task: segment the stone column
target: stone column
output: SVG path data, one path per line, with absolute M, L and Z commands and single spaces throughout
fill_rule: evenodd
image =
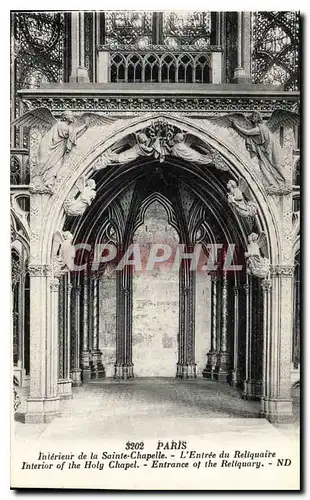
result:
M 218 281 L 219 281 L 217 276 L 212 276 L 211 279 L 211 346 L 210 350 L 207 354 L 207 363 L 205 368 L 202 373 L 204 378 L 214 379 L 214 375 L 217 362 L 218 353 L 217 346 L 217 340 L 219 331 L 218 316 Z
M 99 302 L 98 298 L 99 292 L 99 279 L 96 275 L 91 278 L 92 296 L 92 309 L 93 319 L 92 326 L 93 330 L 92 341 L 92 369 L 91 378 L 97 379 L 105 377 L 105 370 L 102 363 L 102 353 L 99 348 Z
M 251 83 L 250 67 L 251 55 L 251 12 L 242 12 L 238 11 L 238 35 L 237 58 L 237 67 L 234 72 L 234 78 L 237 83 Z
M 121 379 L 129 379 L 134 377 L 132 358 L 132 277 L 131 270 L 124 270 L 120 271 L 116 271 L 116 300 L 117 304 L 116 327 L 116 358 L 114 378 Z
M 239 358 L 238 360 L 239 334 L 239 294 L 240 288 L 237 284 L 234 287 L 234 347 L 233 360 L 232 381 L 232 385 L 236 386 L 238 382 Z
M 72 286 L 70 280 L 70 274 L 62 275 L 59 311 L 59 322 L 60 320 L 59 329 L 59 373 L 58 388 L 61 399 L 68 399 L 72 398 L 72 381 L 70 377 L 70 348 L 71 326 L 71 294 Z
M 71 13 L 71 69 L 70 82 L 89 83 L 89 78 L 87 68 L 85 67 L 84 48 L 84 13 L 76 11 Z
M 271 267 L 270 281 L 263 280 L 262 284 L 264 296 L 264 348 L 263 371 L 263 382 L 261 404 L 261 415 L 272 422 L 290 421 L 293 417 L 293 410 L 291 394 L 291 359 L 292 337 L 292 291 L 294 267 L 289 265 L 277 265 Z
M 262 301 L 260 283 L 260 279 L 254 276 L 247 275 L 247 279 L 248 289 L 246 293 L 246 309 L 247 313 L 246 322 L 246 378 L 244 384 L 243 398 L 255 400 L 259 399 L 261 395 L 261 362 L 262 340 Z
M 230 355 L 228 351 L 227 336 L 227 321 L 228 297 L 227 276 L 227 272 L 223 270 L 222 287 L 222 296 L 221 319 L 221 326 L 220 345 L 220 349 L 218 355 L 217 365 L 215 371 L 215 379 L 222 382 L 228 382 L 229 373 Z
M 196 378 L 195 347 L 195 289 L 196 279 L 195 271 L 190 271 L 190 262 L 186 259 L 180 270 L 180 302 L 179 307 L 180 311 L 179 316 L 179 347 L 177 367 L 176 378 Z
M 244 387 L 242 397 L 245 399 L 252 399 L 252 375 L 251 371 L 252 363 L 252 277 L 247 273 L 246 279 L 246 283 L 244 286 L 246 298 L 246 366 L 245 373 L 246 377 L 244 383 Z
M 85 272 L 83 282 L 83 321 L 82 330 L 83 334 L 82 339 L 82 349 L 81 358 L 82 376 L 83 382 L 87 381 L 91 379 L 91 356 L 89 340 L 90 320 L 90 300 L 89 281 L 89 277 Z
M 60 415 L 59 405 L 60 401 L 57 384 L 58 378 L 58 306 L 59 280 L 52 278 L 51 266 L 43 264 L 34 264 L 29 265 L 31 297 L 30 306 L 30 326 L 31 330 L 30 341 L 30 394 L 26 401 L 26 409 L 25 413 L 19 413 L 15 414 L 15 418 L 20 421 L 28 423 L 45 423 L 49 422 L 56 416 Z
M 73 314 L 71 342 L 72 356 L 72 368 L 71 372 L 72 386 L 74 387 L 82 385 L 82 381 L 81 377 L 82 371 L 80 367 L 80 346 L 81 326 L 80 322 L 81 308 L 81 297 L 82 287 L 79 285 L 75 285 L 73 291 L 73 301 L 72 308 Z

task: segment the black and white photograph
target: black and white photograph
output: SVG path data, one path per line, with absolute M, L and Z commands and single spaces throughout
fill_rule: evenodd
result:
M 300 207 L 301 168 L 300 149 L 301 15 L 299 11 L 85 10 L 10 10 L 10 171 L 11 295 L 11 488 L 51 488 L 109 490 L 300 491 L 301 278 Z

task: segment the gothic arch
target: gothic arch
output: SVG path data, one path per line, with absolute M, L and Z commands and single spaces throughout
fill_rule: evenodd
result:
M 234 146 L 234 140 L 219 129 L 212 126 L 204 120 L 195 121 L 186 117 L 176 116 L 172 117 L 161 114 L 124 120 L 104 129 L 98 127 L 97 132 L 89 131 L 84 135 L 88 137 L 81 138 L 70 159 L 70 165 L 64 165 L 69 171 L 68 175 L 63 177 L 54 196 L 48 199 L 46 205 L 46 223 L 44 233 L 42 238 L 41 255 L 42 262 L 49 263 L 51 257 L 52 235 L 63 225 L 64 219 L 63 203 L 77 180 L 82 175 L 89 177 L 92 172 L 92 165 L 101 154 L 122 138 L 130 134 L 135 133 L 151 124 L 155 120 L 163 120 L 193 135 L 206 142 L 220 153 L 230 165 L 232 176 L 236 178 L 243 177 L 248 182 L 253 198 L 258 203 L 258 223 L 260 230 L 264 230 L 268 236 L 270 259 L 272 264 L 278 263 L 281 258 L 281 251 L 279 247 L 279 229 L 276 222 L 276 208 L 274 200 L 266 195 L 262 187 L 256 180 L 250 159 L 245 147 L 237 150 Z

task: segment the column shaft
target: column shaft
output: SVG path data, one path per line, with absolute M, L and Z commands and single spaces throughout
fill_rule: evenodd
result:
M 195 347 L 195 286 L 196 280 L 195 271 L 190 271 L 190 263 L 187 259 L 180 268 L 179 307 L 179 340 L 178 359 L 176 377 L 179 378 L 196 378 Z
M 91 326 L 90 323 L 90 316 L 89 312 L 90 308 L 90 293 L 89 278 L 85 271 L 83 282 L 83 325 L 82 329 L 83 333 L 82 342 L 82 352 L 81 359 L 82 371 L 82 375 L 83 381 L 88 381 L 91 377 L 91 357 L 89 341 L 89 330 Z
M 216 365 L 214 376 L 216 380 L 226 382 L 228 381 L 229 371 L 230 355 L 228 351 L 227 340 L 227 325 L 228 303 L 228 292 L 227 273 L 224 269 L 222 280 L 222 292 L 221 315 L 221 324 L 220 345 L 220 349 L 217 358 L 217 367 Z
M 264 295 L 264 348 L 263 371 L 263 386 L 261 402 L 261 411 L 262 415 L 272 422 L 279 421 L 290 421 L 293 417 L 293 410 L 291 394 L 291 375 L 292 321 L 292 298 L 293 266 L 283 266 L 279 265 L 272 268 L 270 281 L 264 280 L 262 283 Z
M 80 346 L 81 326 L 80 322 L 81 308 L 81 297 L 82 287 L 76 283 L 73 290 L 74 291 L 72 309 L 74 311 L 72 325 L 72 344 L 72 368 L 71 372 L 72 384 L 74 386 L 78 386 L 82 385 L 81 375 L 80 360 Z
M 26 401 L 26 412 L 15 414 L 15 418 L 20 421 L 30 423 L 42 423 L 49 422 L 56 416 L 60 416 L 59 405 L 59 397 L 57 384 L 58 376 L 58 303 L 59 283 L 58 279 L 53 280 L 51 276 L 51 270 L 48 265 L 40 264 L 29 265 L 31 287 L 30 316 L 30 326 L 31 330 L 30 341 L 30 394 Z
M 207 361 L 206 366 L 203 371 L 203 378 L 214 379 L 214 374 L 217 362 L 218 353 L 217 344 L 218 330 L 219 332 L 218 323 L 218 276 L 212 276 L 211 279 L 211 346 L 210 350 L 207 354 Z
M 238 358 L 239 334 L 239 286 L 235 285 L 234 288 L 234 347 L 233 360 L 232 383 L 235 387 L 238 382 L 238 372 L 239 368 L 238 364 L 239 360 Z
M 92 343 L 92 371 L 91 378 L 102 378 L 105 376 L 105 372 L 104 368 L 102 364 L 102 353 L 99 349 L 99 281 L 98 277 L 92 277 L 92 296 L 93 294 L 92 303 L 93 319 L 92 326 L 93 330 Z
M 117 308 L 116 323 L 116 355 L 115 372 L 114 377 L 125 379 L 133 378 L 132 347 L 132 277 L 131 270 L 125 269 L 121 271 L 116 271 L 116 284 L 117 288 L 116 293 Z

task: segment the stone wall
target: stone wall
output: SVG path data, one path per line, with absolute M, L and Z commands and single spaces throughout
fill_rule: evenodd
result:
M 99 290 L 99 348 L 103 354 L 102 360 L 106 373 L 106 377 L 113 377 L 114 375 L 115 354 L 116 348 L 116 288 L 115 275 L 110 278 L 101 280 Z
M 156 201 L 148 209 L 145 215 L 144 223 L 135 233 L 134 242 L 143 246 L 141 253 L 143 270 L 134 273 L 133 280 L 132 353 L 132 359 L 134 366 L 134 376 L 139 377 L 175 377 L 178 358 L 179 298 L 179 270 L 173 271 L 171 261 L 164 264 L 155 264 L 154 270 L 146 271 L 145 267 L 149 253 L 149 244 L 154 243 L 168 243 L 175 248 L 178 243 L 178 233 L 168 224 L 166 210 Z M 100 324 L 99 328 L 100 348 L 103 354 L 103 363 L 106 369 L 106 376 L 111 378 L 114 374 L 115 351 L 116 311 L 116 291 L 115 276 L 101 281 L 99 298 L 100 304 Z M 198 274 L 196 280 L 196 338 L 195 338 L 197 373 L 199 377 L 206 363 L 206 354 L 210 348 L 210 313 L 211 285 L 210 278 L 203 274 Z

